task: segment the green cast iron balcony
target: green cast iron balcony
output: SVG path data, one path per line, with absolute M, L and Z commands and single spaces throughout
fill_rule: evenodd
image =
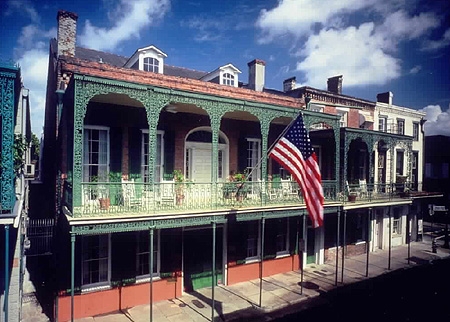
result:
M 140 216 L 173 213 L 182 213 L 250 208 L 254 209 L 273 206 L 288 206 L 304 204 L 303 198 L 296 182 L 288 180 L 267 182 L 229 182 L 213 184 L 208 182 L 200 183 L 167 181 L 153 184 L 130 181 L 116 182 L 109 182 L 81 183 L 81 189 L 82 193 L 81 206 L 73 206 L 72 186 L 65 182 L 63 203 L 75 217 Z M 324 181 L 323 186 L 326 202 L 337 201 L 336 181 Z

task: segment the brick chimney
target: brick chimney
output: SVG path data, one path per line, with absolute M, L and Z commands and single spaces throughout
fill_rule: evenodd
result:
M 74 13 L 66 11 L 60 10 L 57 15 L 58 28 L 57 35 L 57 40 L 58 56 L 62 55 L 73 56 L 75 55 L 76 35 L 76 30 L 78 15 Z
M 283 81 L 283 91 L 286 92 L 290 91 L 294 89 L 295 89 L 296 83 L 296 77 L 292 77 Z
M 254 90 L 257 91 L 263 91 L 265 80 L 265 62 L 262 60 L 256 59 L 248 63 L 249 71 L 249 77 L 248 84 L 249 88 Z
M 327 90 L 334 93 L 338 94 L 342 94 L 342 88 L 343 76 L 341 75 L 337 76 L 336 76 L 328 78 L 327 83 Z
M 377 94 L 377 102 L 385 103 L 391 105 L 392 105 L 393 99 L 393 93 L 389 91 L 390 92 L 386 92 Z

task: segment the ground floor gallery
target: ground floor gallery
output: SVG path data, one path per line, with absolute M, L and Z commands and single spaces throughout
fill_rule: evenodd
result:
M 143 304 L 179 297 L 185 292 L 194 292 L 200 288 L 221 284 L 228 285 L 290 271 L 299 270 L 304 265 L 314 263 L 321 264 L 335 258 L 337 248 L 344 247 L 349 255 L 367 252 L 367 242 L 372 252 L 377 246 L 381 249 L 406 243 L 408 233 L 416 220 L 409 205 L 402 206 L 341 210 L 326 214 L 323 228 L 312 229 L 306 215 L 274 216 L 267 218 L 224 216 L 222 220 L 209 224 L 187 225 L 182 227 L 158 228 L 151 226 L 137 229 L 128 227 L 127 231 L 109 232 L 100 229 L 79 231 L 78 235 L 70 232 L 71 226 L 61 227 L 60 246 L 55 258 L 57 262 L 57 298 L 55 302 L 55 313 L 60 321 L 70 320 L 72 314 L 77 318 L 98 315 Z

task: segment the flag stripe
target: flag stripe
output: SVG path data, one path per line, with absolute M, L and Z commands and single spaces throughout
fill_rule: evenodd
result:
M 274 148 L 270 151 L 269 155 L 283 166 L 286 170 L 290 172 L 299 185 L 303 194 L 307 209 L 314 227 L 319 227 L 323 225 L 323 205 L 324 201 L 320 170 L 318 166 L 317 159 L 309 140 L 308 134 L 304 126 L 302 118 L 300 114 L 281 139 L 275 144 Z

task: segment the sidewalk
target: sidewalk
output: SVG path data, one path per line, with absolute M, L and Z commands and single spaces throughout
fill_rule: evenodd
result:
M 288 312 L 296 311 L 316 305 L 320 299 L 319 295 L 338 287 L 397 270 L 427 263 L 432 260 L 443 258 L 450 256 L 450 250 L 439 247 L 437 253 L 432 253 L 430 241 L 411 243 L 411 252 L 410 265 L 408 265 L 408 245 L 399 246 L 391 249 L 391 271 L 388 270 L 388 250 L 377 251 L 369 254 L 369 276 L 366 278 L 366 254 L 345 258 L 344 265 L 343 283 L 341 283 L 342 271 L 342 257 L 339 258 L 338 275 L 338 286 L 335 285 L 336 277 L 336 267 L 335 262 L 327 263 L 323 265 L 309 265 L 304 272 L 303 294 L 301 294 L 300 271 L 289 272 L 268 277 L 263 279 L 262 290 L 262 308 L 259 307 L 260 289 L 260 280 L 258 279 L 229 286 L 219 286 L 215 288 L 215 321 L 268 321 L 282 316 Z M 157 322 L 180 321 L 200 322 L 211 321 L 211 288 L 204 288 L 192 293 L 186 294 L 176 299 L 154 303 L 153 308 L 153 321 Z M 135 307 L 115 313 L 75 320 L 79 322 L 97 322 L 110 321 L 114 322 L 149 321 L 149 304 Z

